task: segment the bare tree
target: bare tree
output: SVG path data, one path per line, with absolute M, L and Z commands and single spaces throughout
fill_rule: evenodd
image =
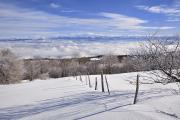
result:
M 54 66 L 53 68 L 52 65 L 49 69 L 49 77 L 54 78 L 60 78 L 62 75 L 62 70 L 60 66 L 56 67 Z
M 87 72 L 90 74 L 100 74 L 101 72 L 100 68 L 99 67 L 100 62 L 97 60 L 93 61 L 90 61 L 86 63 L 87 68 Z
M 69 63 L 68 65 L 67 63 L 66 70 L 67 71 L 69 75 L 77 76 L 79 71 L 79 67 L 80 67 L 79 63 L 76 59 L 72 59 Z
M 17 58 L 9 49 L 2 49 L 0 52 L 0 83 L 2 84 L 6 84 L 18 82 L 22 79 L 22 75 L 24 71 L 23 66 L 23 65 L 22 61 Z
M 25 67 L 26 69 L 26 78 L 27 78 L 31 81 L 35 79 L 39 78 L 39 76 L 41 73 L 41 69 L 40 65 L 37 60 L 29 60 L 28 63 L 27 62 Z
M 68 76 L 69 72 L 68 74 L 68 67 L 69 61 L 65 60 L 61 60 L 60 65 L 62 72 L 62 77 L 64 77 Z
M 103 56 L 102 61 L 103 64 L 105 69 L 105 73 L 111 74 L 112 72 L 113 74 L 113 67 L 117 65 L 117 63 L 119 63 L 118 57 L 114 55 L 108 54 L 110 55 Z
M 172 39 L 166 39 L 152 40 L 152 38 L 148 39 L 148 42 L 143 44 L 139 50 L 134 54 L 132 60 L 134 65 L 137 70 L 149 70 L 153 71 L 151 73 L 156 76 L 156 82 L 166 83 L 175 82 L 180 82 L 180 70 L 179 72 L 180 64 L 180 51 L 179 47 L 180 41 L 179 37 L 175 37 Z

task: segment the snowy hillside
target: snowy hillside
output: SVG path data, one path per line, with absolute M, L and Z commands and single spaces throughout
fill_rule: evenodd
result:
M 137 73 L 128 73 L 124 74 L 107 75 L 108 80 L 111 93 L 109 96 L 105 87 L 106 92 L 104 93 L 101 92 L 100 75 L 96 75 L 90 76 L 93 88 L 89 88 L 86 84 L 86 76 L 82 76 L 82 82 L 78 79 L 71 77 L 61 78 L 57 79 L 41 80 L 36 80 L 32 82 L 25 81 L 19 84 L 7 85 L 1 85 L 0 88 L 0 120 L 20 119 L 25 120 L 70 120 L 74 119 L 101 120 L 143 120 L 173 120 L 180 119 L 180 101 L 179 103 L 180 96 L 177 95 L 178 87 L 175 83 L 166 85 L 158 84 L 159 83 L 153 84 L 150 80 L 148 81 L 141 77 L 145 75 L 145 73 L 139 73 L 140 75 L 140 89 L 138 97 L 138 101 L 136 105 L 132 105 L 133 101 L 135 89 L 135 82 Z M 94 91 L 95 77 L 98 77 L 98 90 Z

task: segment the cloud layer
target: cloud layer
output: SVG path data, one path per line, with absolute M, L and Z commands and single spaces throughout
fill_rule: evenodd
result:
M 77 57 L 83 57 L 101 55 L 111 54 L 124 55 L 129 53 L 129 51 L 130 51 L 137 47 L 139 43 L 137 42 L 114 41 L 104 41 L 106 42 L 98 41 L 90 41 L 66 40 L 46 40 L 40 41 L 38 44 L 37 41 L 33 41 L 26 42 L 22 41 L 11 43 L 13 42 L 1 42 L 0 47 L 3 48 L 3 47 L 11 49 L 15 54 L 23 58 L 30 58 L 39 56 L 40 57 L 58 57 L 62 58 Z

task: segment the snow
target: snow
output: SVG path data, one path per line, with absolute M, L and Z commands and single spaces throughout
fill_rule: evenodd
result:
M 98 61 L 102 59 L 100 58 L 92 58 L 89 60 L 94 61 Z
M 105 89 L 105 93 L 101 93 L 100 75 L 90 75 L 92 86 L 94 86 L 90 89 L 86 83 L 87 81 L 87 76 L 82 76 L 82 82 L 74 77 L 68 77 L 56 79 L 40 80 L 36 80 L 31 82 L 25 81 L 19 84 L 5 85 L 0 85 L 0 120 L 8 120 L 12 119 L 25 120 L 73 120 L 77 120 L 81 119 L 90 120 L 112 120 L 110 119 L 117 120 L 173 120 L 180 119 L 180 101 L 179 103 L 180 96 L 177 94 L 178 90 L 178 86 L 174 83 L 163 85 L 159 83 L 153 83 L 150 79 L 146 80 L 144 76 L 153 76 L 143 72 L 139 73 L 133 72 L 135 73 L 126 73 L 122 74 L 106 75 L 107 77 L 110 89 L 110 95 L 108 95 L 106 86 Z M 137 104 L 133 105 L 133 101 L 135 89 L 135 82 L 137 73 L 140 75 L 140 91 L 139 91 Z M 95 77 L 99 78 L 98 79 L 98 90 L 96 91 L 94 90 L 95 82 Z

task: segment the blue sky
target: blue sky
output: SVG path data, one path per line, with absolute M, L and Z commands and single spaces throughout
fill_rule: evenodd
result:
M 137 36 L 148 35 L 158 31 L 158 35 L 175 35 L 180 34 L 180 4 L 179 0 L 0 0 L 0 38 L 11 38 L 15 37 L 22 38 L 34 38 L 45 37 L 68 36 L 130 36 L 139 35 Z

